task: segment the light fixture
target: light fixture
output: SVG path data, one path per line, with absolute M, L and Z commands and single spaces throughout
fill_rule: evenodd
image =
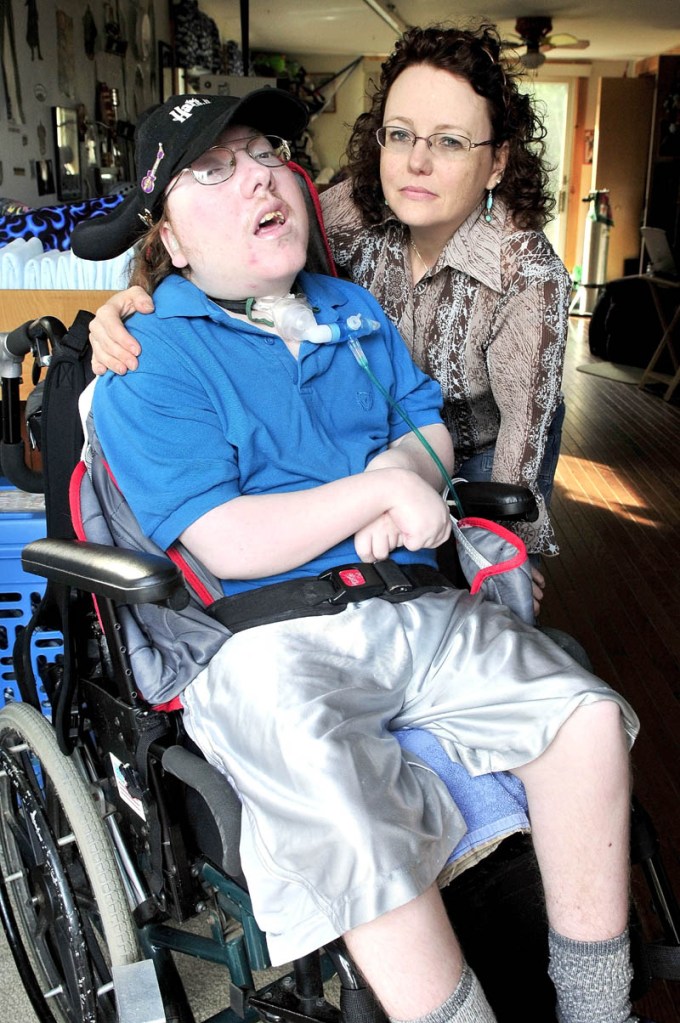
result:
M 545 63 L 547 57 L 537 47 L 527 46 L 526 52 L 520 56 L 520 61 L 523 66 L 528 69 L 537 69 Z
M 370 8 L 395 32 L 400 35 L 410 27 L 400 16 L 397 12 L 394 4 L 389 3 L 383 4 L 376 0 L 364 0 L 364 3 Z

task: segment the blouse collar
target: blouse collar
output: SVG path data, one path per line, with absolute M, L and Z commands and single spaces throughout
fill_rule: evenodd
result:
M 507 221 L 511 216 L 504 202 L 498 198 L 494 203 L 491 223 L 484 220 L 484 207 L 481 205 L 474 210 L 446 244 L 435 266 L 435 270 L 443 264 L 466 274 L 496 292 L 502 292 L 501 249 Z M 386 208 L 383 224 L 392 223 L 401 225 L 405 235 L 407 230 L 390 209 Z

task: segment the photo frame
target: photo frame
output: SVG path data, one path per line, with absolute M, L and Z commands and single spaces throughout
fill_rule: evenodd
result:
M 78 124 L 78 117 L 76 107 L 57 106 L 52 108 L 55 142 L 55 154 L 57 195 L 60 201 L 76 200 L 82 197 L 82 191 Z

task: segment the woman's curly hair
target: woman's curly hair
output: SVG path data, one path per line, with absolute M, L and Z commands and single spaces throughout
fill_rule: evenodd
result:
M 476 93 L 487 100 L 494 138 L 497 143 L 507 142 L 509 147 L 507 166 L 495 194 L 505 202 L 514 215 L 515 224 L 523 228 L 543 229 L 556 202 L 548 192 L 548 169 L 544 161 L 546 132 L 529 96 L 518 89 L 520 72 L 501 56 L 501 41 L 495 26 L 483 22 L 478 28 L 469 30 L 434 26 L 407 30 L 382 66 L 379 86 L 372 98 L 370 111 L 359 116 L 352 131 L 347 148 L 347 170 L 352 181 L 353 195 L 366 223 L 371 226 L 383 221 L 385 209 L 380 177 L 380 148 L 374 133 L 381 127 L 388 93 L 395 80 L 409 66 L 424 64 L 443 70 L 467 81 Z

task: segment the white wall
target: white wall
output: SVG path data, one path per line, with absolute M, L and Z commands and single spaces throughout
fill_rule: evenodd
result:
M 364 76 L 362 64 L 360 64 L 340 86 L 335 96 L 335 111 L 319 113 L 313 118 L 310 127 L 314 151 L 320 170 L 326 168 L 336 172 L 342 164 L 342 158 L 351 128 L 357 116 L 364 108 Z M 292 55 L 305 69 L 311 75 L 326 73 L 330 76 L 340 71 L 356 59 L 356 54 L 344 55 L 306 55 Z
M 120 102 L 117 118 L 134 122 L 140 112 L 157 99 L 157 40 L 170 43 L 167 0 L 132 0 L 111 5 L 120 9 L 121 37 L 129 42 L 125 57 L 105 53 L 104 0 L 5 0 L 5 6 L 13 15 L 16 61 L 10 56 L 7 25 L 5 29 L 4 70 L 10 84 L 10 103 L 18 76 L 24 119 L 8 120 L 7 97 L 0 78 L 0 197 L 16 199 L 34 207 L 57 202 L 56 191 L 39 196 L 36 175 L 36 160 L 52 160 L 56 180 L 56 170 L 52 109 L 56 104 L 75 108 L 82 103 L 87 118 L 94 120 L 96 116 L 96 83 L 101 81 L 118 90 Z M 89 6 L 97 31 L 94 58 L 88 58 L 85 49 L 84 17 Z M 149 13 L 152 31 L 150 55 L 144 60 L 141 35 L 138 31 L 140 14 Z M 26 38 L 36 39 L 34 21 L 29 22 L 29 9 L 37 9 L 37 45 L 30 46 Z

